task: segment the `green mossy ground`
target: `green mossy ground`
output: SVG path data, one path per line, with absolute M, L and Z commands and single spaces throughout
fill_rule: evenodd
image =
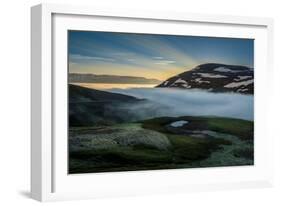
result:
M 209 130 L 217 132 L 229 134 L 237 136 L 242 140 L 253 140 L 253 128 L 254 126 L 252 121 L 243 120 L 230 118 L 212 117 L 199 117 L 186 116 L 182 117 L 164 117 L 147 120 L 142 121 L 143 125 L 143 128 L 150 129 L 165 133 L 170 133 L 164 126 L 172 122 L 181 120 L 185 120 L 190 123 L 183 127 L 187 129 L 194 130 Z
M 98 172 L 121 171 L 163 169 L 170 169 L 196 167 L 208 167 L 238 165 L 249 165 L 253 164 L 253 122 L 242 120 L 226 118 L 208 117 L 194 117 L 187 116 L 178 118 L 168 117 L 164 117 L 147 120 L 137 123 L 121 124 L 109 126 L 70 128 L 70 138 L 69 173 L 87 173 Z M 186 119 L 189 123 L 180 128 L 190 131 L 204 131 L 208 130 L 215 132 L 216 137 L 206 136 L 206 138 L 200 138 L 184 133 L 175 133 L 170 131 L 168 125 L 173 122 Z M 143 139 L 139 138 L 147 133 L 149 134 L 149 138 L 157 138 L 165 143 L 165 147 L 160 147 L 152 141 L 147 141 L 147 137 Z M 97 141 L 106 142 L 107 146 L 102 148 L 96 147 Z M 131 141 L 126 145 L 123 138 L 135 141 Z

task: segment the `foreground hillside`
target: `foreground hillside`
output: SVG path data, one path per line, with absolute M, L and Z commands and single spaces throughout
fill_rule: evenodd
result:
M 116 124 L 111 126 L 102 125 L 87 127 L 71 127 L 69 131 L 69 173 L 75 173 L 139 170 L 158 169 L 172 169 L 177 168 L 200 167 L 252 165 L 254 161 L 253 156 L 253 122 L 244 120 L 212 117 L 198 117 L 186 116 L 177 118 L 169 117 L 164 117 L 146 120 L 141 122 Z
M 210 91 L 215 92 L 231 92 L 247 94 L 254 94 L 254 78 L 253 69 L 243 66 L 228 65 L 222 64 L 209 63 L 200 65 L 191 70 L 172 77 L 163 82 L 156 87 L 182 88 L 183 89 L 201 89 Z

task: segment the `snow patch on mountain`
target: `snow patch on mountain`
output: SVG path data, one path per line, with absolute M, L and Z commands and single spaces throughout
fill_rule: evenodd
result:
M 217 67 L 219 68 L 215 68 L 214 71 L 221 72 L 229 72 L 234 73 L 243 72 L 243 70 L 233 70 L 226 67 Z
M 242 86 L 248 86 L 248 85 L 253 83 L 255 81 L 253 79 L 249 80 L 240 82 L 233 82 L 228 84 L 223 87 L 227 88 L 234 88 Z
M 214 71 L 219 72 L 229 72 L 233 73 L 244 72 L 244 70 L 236 70 L 230 69 L 226 67 L 218 67 L 214 69 Z
M 186 84 L 187 82 L 184 80 L 180 78 L 178 79 L 173 83 L 182 83 Z
M 247 88 L 242 88 L 244 89 L 239 89 L 236 91 L 240 92 L 244 92 L 248 90 Z
M 236 76 L 238 77 L 233 80 L 238 81 L 239 81 L 252 78 L 252 76 Z
M 186 84 L 181 85 L 185 88 L 191 88 L 191 86 L 187 84 Z
M 196 73 L 202 77 L 207 78 L 227 78 L 227 76 L 215 74 L 207 73 Z
M 210 83 L 210 81 L 204 80 L 201 79 L 203 78 L 196 78 L 194 81 L 200 84 L 201 83 Z
M 180 78 L 176 80 L 171 86 L 179 86 L 185 88 L 191 88 L 190 84 L 189 86 L 187 82 L 187 81 L 184 80 Z
M 217 67 L 219 68 L 215 68 L 214 71 L 221 72 L 230 72 L 234 71 L 225 67 Z

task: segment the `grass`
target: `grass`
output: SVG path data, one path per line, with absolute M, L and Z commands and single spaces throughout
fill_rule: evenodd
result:
M 230 145 L 231 143 L 230 141 L 222 139 L 218 139 L 214 138 L 206 139 L 195 138 L 186 136 L 176 135 L 168 135 L 168 137 L 172 145 L 172 150 L 174 158 L 174 161 L 178 163 L 187 163 L 191 161 L 201 160 L 208 157 L 210 155 L 212 151 L 215 151 L 221 149 L 221 145 Z
M 254 159 L 254 151 L 252 147 L 247 148 L 237 149 L 233 151 L 234 156 L 237 157 L 242 158 L 240 157 L 247 159 Z
M 152 145 L 145 144 L 141 142 L 133 145 L 119 145 L 115 147 L 103 149 L 94 149 L 90 147 L 74 151 L 70 151 L 69 156 L 69 173 L 82 173 L 120 171 L 145 170 L 183 168 L 191 167 L 212 166 L 222 166 L 226 165 L 239 164 L 243 165 L 243 161 L 236 161 L 235 158 L 244 158 L 246 163 L 253 160 L 253 145 L 251 144 L 253 137 L 253 122 L 242 120 L 226 118 L 210 117 L 194 117 L 186 116 L 184 117 L 166 117 L 151 119 L 136 123 L 122 124 L 111 126 L 79 128 L 71 128 L 71 131 L 76 134 L 100 134 L 116 135 L 115 131 L 133 131 L 144 132 L 151 130 L 158 132 L 167 137 L 170 143 L 169 147 L 165 149 L 160 149 Z M 167 125 L 177 120 L 185 120 L 189 122 L 183 128 L 190 130 L 210 130 L 227 134 L 229 138 L 212 137 L 200 138 L 191 136 L 187 134 L 175 134 L 168 129 Z M 236 138 L 242 145 L 241 147 L 234 143 L 231 135 L 237 136 Z M 216 156 L 223 159 L 222 163 L 218 163 Z M 228 147 L 225 159 L 223 151 Z M 133 134 L 130 138 L 134 138 Z M 211 161 L 207 161 L 212 157 Z
M 140 143 L 133 146 L 121 146 L 108 149 L 86 149 L 70 152 L 70 173 L 89 172 L 117 171 L 130 170 L 175 168 L 176 168 L 181 164 L 187 164 L 207 158 L 212 152 L 221 149 L 221 145 L 228 145 L 232 142 L 222 139 L 211 138 L 209 139 L 203 139 L 186 136 L 169 134 L 167 137 L 172 145 L 166 150 L 157 149 L 149 145 Z
M 154 130 L 162 133 L 166 133 L 168 132 L 165 126 L 167 124 L 171 122 L 176 121 L 176 118 L 170 117 L 164 117 L 160 118 L 157 118 L 141 121 L 142 125 L 143 128 L 146 129 Z
M 254 127 L 253 122 L 244 120 L 233 119 L 229 118 L 211 118 L 207 120 L 210 130 L 216 131 L 218 132 L 231 134 L 236 136 L 240 137 L 241 140 L 249 140 L 253 139 L 253 135 Z
M 184 120 L 190 122 L 184 127 L 189 130 L 211 130 L 216 132 L 225 133 L 237 136 L 242 140 L 253 140 L 253 135 L 254 125 L 252 121 L 243 120 L 230 118 L 210 117 L 197 117 L 186 116 L 182 117 L 164 117 L 147 120 L 142 121 L 142 127 L 148 129 L 154 130 L 163 133 L 171 133 L 165 126 L 175 121 Z
M 99 150 L 95 151 L 91 150 L 85 150 L 73 152 L 70 153 L 70 173 L 89 172 L 115 171 L 130 170 L 136 170 L 148 168 L 155 169 L 163 165 L 167 164 L 172 163 L 172 154 L 167 151 L 165 152 L 145 147 L 147 145 L 140 145 L 136 147 L 124 147 L 106 150 Z M 82 161 L 85 164 L 81 164 Z

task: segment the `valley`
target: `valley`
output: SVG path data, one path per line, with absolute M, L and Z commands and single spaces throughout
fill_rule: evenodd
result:
M 69 137 L 68 141 L 69 159 L 69 174 L 86 173 L 168 169 L 193 168 L 254 165 L 254 133 L 253 110 L 253 73 L 245 67 L 214 64 L 200 65 L 192 70 L 170 78 L 154 88 L 122 87 L 116 88 L 112 87 L 99 89 L 91 86 L 85 86 L 80 83 L 69 84 L 68 90 L 69 96 Z M 111 79 L 117 79 L 111 75 Z

